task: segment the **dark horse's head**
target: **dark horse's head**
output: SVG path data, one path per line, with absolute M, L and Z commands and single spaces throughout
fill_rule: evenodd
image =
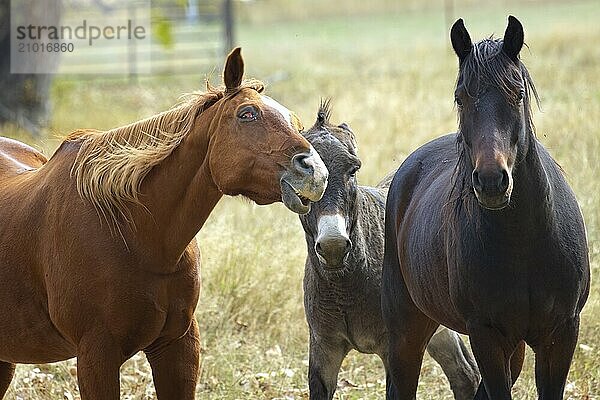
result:
M 472 186 L 479 204 L 486 209 L 497 210 L 502 209 L 510 203 L 513 186 L 513 173 L 518 162 L 524 158 L 533 135 L 533 126 L 530 113 L 530 91 L 537 97 L 531 78 L 519 57 L 524 41 L 523 27 L 515 17 L 509 16 L 508 25 L 503 39 L 485 39 L 473 45 L 461 18 L 455 22 L 451 30 L 451 39 L 453 47 L 459 59 L 459 71 L 455 93 L 455 99 L 458 110 L 459 122 L 458 140 L 463 166 L 471 174 Z
M 300 217 L 304 228 L 309 246 L 313 247 L 316 254 L 321 264 L 328 270 L 339 270 L 344 268 L 344 263 L 352 247 L 350 236 L 351 229 L 356 218 L 355 202 L 357 195 L 357 186 L 356 173 L 362 164 L 356 153 L 356 144 L 354 134 L 346 124 L 334 125 L 329 122 L 330 111 L 329 101 L 321 102 L 315 123 L 304 135 L 320 155 L 329 172 L 329 182 L 322 199 L 314 204 L 308 214 Z

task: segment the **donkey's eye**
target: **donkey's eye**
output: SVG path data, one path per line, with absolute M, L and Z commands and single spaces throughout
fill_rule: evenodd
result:
M 240 120 L 245 122 L 250 121 L 254 121 L 258 119 L 258 110 L 253 106 L 249 105 L 240 109 L 237 115 Z
M 356 174 L 360 168 L 360 166 L 353 166 L 348 172 L 349 177 L 355 177 L 356 175 Z
M 455 96 L 455 102 L 458 107 L 461 108 L 463 107 L 463 103 L 460 97 L 459 96 Z

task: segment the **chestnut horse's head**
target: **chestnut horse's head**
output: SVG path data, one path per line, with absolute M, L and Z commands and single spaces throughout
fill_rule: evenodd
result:
M 209 147 L 209 162 L 211 173 L 215 183 L 222 192 L 229 195 L 244 195 L 259 204 L 266 204 L 281 201 L 292 211 L 303 214 L 309 211 L 311 201 L 317 201 L 322 197 L 327 184 L 328 172 L 321 158 L 304 137 L 299 134 L 300 122 L 292 112 L 274 100 L 260 93 L 262 89 L 243 84 L 244 63 L 238 47 L 228 56 L 224 71 L 225 97 L 214 105 L 217 114 L 213 119 L 215 125 Z
M 509 204 L 513 187 L 513 173 L 519 159 L 523 159 L 528 148 L 533 132 L 530 113 L 530 90 L 538 97 L 529 75 L 519 58 L 519 54 L 524 42 L 523 26 L 515 17 L 511 16 L 503 39 L 485 39 L 473 45 L 461 18 L 454 23 L 451 32 L 451 39 L 454 50 L 459 59 L 459 72 L 455 93 L 455 101 L 458 108 L 459 120 L 459 136 L 460 144 L 472 168 L 472 185 L 478 201 L 484 208 L 495 210 L 502 209 Z

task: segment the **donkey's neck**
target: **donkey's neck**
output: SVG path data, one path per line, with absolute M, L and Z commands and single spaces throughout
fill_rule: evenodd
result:
M 216 111 L 214 107 L 206 110 L 198 116 L 195 124 L 198 128 L 183 139 L 180 145 L 162 162 L 153 169 L 142 185 L 142 198 L 143 207 L 138 208 L 134 215 L 135 230 L 132 236 L 144 256 L 150 259 L 157 269 L 173 269 L 188 245 L 201 228 L 223 194 L 217 187 L 211 176 L 208 160 L 209 143 L 212 135 L 211 128 Z
M 356 210 L 355 216 L 356 220 L 350 233 L 350 238 L 354 245 L 350 257 L 363 263 L 371 261 L 376 261 L 379 247 L 383 250 L 383 235 L 384 221 L 385 197 L 380 194 L 377 188 L 363 186 L 359 186 L 357 192 L 357 196 L 355 204 Z

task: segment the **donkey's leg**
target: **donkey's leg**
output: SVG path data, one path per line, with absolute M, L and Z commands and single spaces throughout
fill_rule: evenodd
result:
M 479 384 L 479 373 L 475 361 L 473 357 L 457 333 L 444 327 L 440 327 L 430 340 L 427 350 L 434 359 L 442 368 L 450 383 L 455 399 L 460 400 L 472 400 Z
M 566 322 L 555 330 L 552 335 L 539 345 L 535 346 L 534 350 L 536 354 L 535 367 L 536 382 L 538 394 L 540 400 L 558 400 L 562 399 L 566 381 L 575 348 L 577 340 L 579 328 L 579 317 Z
M 512 341 L 507 338 L 497 329 L 488 325 L 477 324 L 468 326 L 471 344 L 482 378 L 488 397 L 495 400 L 508 400 L 512 399 L 511 394 L 512 385 L 510 359 L 517 346 L 518 341 Z M 484 394 L 479 389 L 476 398 L 479 399 Z
M 145 350 L 152 369 L 154 382 L 157 394 L 158 400 L 193 400 L 195 397 L 195 393 L 199 372 L 200 347 L 199 331 L 197 321 L 193 317 L 190 327 L 185 335 L 175 341 L 165 344 L 158 341 Z
M 119 400 L 120 394 L 119 369 L 124 360 L 121 350 L 109 337 L 109 335 L 86 335 L 80 341 L 77 351 L 77 374 L 80 392 L 82 400 Z
M 0 399 L 2 399 L 6 393 L 14 375 L 15 369 L 15 364 L 0 361 Z
M 337 386 L 337 377 L 343 360 L 349 351 L 349 348 L 346 342 L 340 339 L 327 339 L 316 337 L 311 331 L 309 349 L 309 369 L 308 374 L 310 397 L 311 400 L 328 400 L 332 399 Z

